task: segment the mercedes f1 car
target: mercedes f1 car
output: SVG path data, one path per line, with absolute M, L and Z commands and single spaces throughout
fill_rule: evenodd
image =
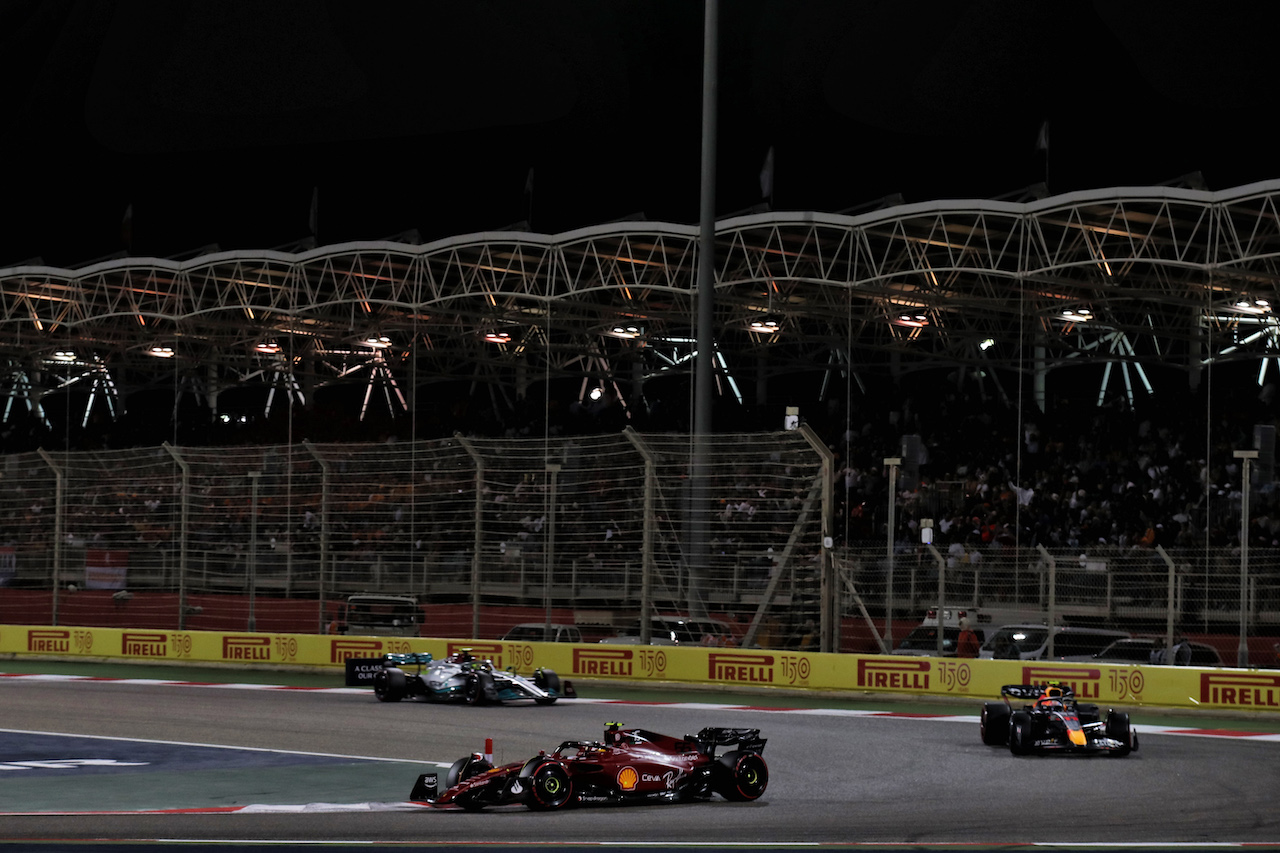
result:
M 757 729 L 705 728 L 696 734 L 677 738 L 637 728 L 625 729 L 618 723 L 608 723 L 602 741 L 565 741 L 549 754 L 544 751 L 527 760 L 495 767 L 479 753 L 457 760 L 446 773 L 442 788 L 437 773 L 419 775 L 409 799 L 435 806 L 477 810 L 490 806 L 522 804 L 533 810 L 551 810 L 573 804 L 602 803 L 656 803 L 705 801 L 715 794 L 732 801 L 754 801 L 764 794 L 768 781 L 768 768 L 761 754 L 766 743 Z M 718 755 L 720 747 L 733 747 Z
M 1138 748 L 1138 737 L 1132 727 L 1127 713 L 1109 709 L 1104 720 L 1097 705 L 1077 702 L 1070 686 L 1052 683 L 1047 685 L 1004 685 L 1001 690 L 1002 702 L 985 702 L 981 713 L 980 730 L 983 743 L 993 746 L 1007 746 L 1013 755 L 1058 753 L 1101 754 L 1122 757 Z M 1019 700 L 1024 704 L 1015 709 L 1011 700 Z
M 392 653 L 384 655 L 381 670 L 374 673 L 373 683 L 375 695 L 380 701 L 392 702 L 407 698 L 435 701 L 458 701 L 472 704 L 495 703 L 531 699 L 538 704 L 549 705 L 561 698 L 575 698 L 577 694 L 571 682 L 561 680 L 553 670 L 540 668 L 529 678 L 515 672 L 496 668 L 491 661 L 474 657 L 469 650 L 463 650 L 436 661 L 430 653 Z M 416 667 L 415 671 L 406 671 L 405 667 Z

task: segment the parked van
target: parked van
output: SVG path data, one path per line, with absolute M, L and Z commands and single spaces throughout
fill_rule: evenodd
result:
M 331 629 L 333 633 L 374 636 L 397 636 L 414 637 L 419 636 L 423 618 L 423 612 L 414 598 L 405 596 L 374 594 L 358 594 L 349 596 L 343 608 L 342 616 Z
M 1130 634 L 1124 631 L 1065 626 L 1049 626 L 1042 624 L 1019 624 L 1002 626 L 989 634 L 980 649 L 979 657 L 989 659 L 995 658 L 1033 660 L 1047 659 L 1049 637 L 1052 632 L 1054 642 L 1053 659 L 1089 657 L 1098 653 L 1117 640 L 1130 638 Z
M 583 639 L 580 629 L 574 625 L 537 623 L 521 623 L 514 626 L 503 635 L 502 640 L 507 641 L 541 642 L 543 641 L 581 643 Z

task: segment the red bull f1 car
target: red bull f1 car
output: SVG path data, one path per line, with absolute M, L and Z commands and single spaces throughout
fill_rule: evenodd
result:
M 983 743 L 993 746 L 1007 746 L 1013 755 L 1060 753 L 1099 754 L 1122 757 L 1138 748 L 1138 738 L 1127 713 L 1109 709 L 1104 719 L 1097 705 L 1077 702 L 1072 689 L 1067 685 L 1050 684 L 1046 685 L 1004 685 L 1001 690 L 1002 702 L 985 702 L 981 713 L 980 730 Z M 1012 700 L 1022 703 L 1016 709 Z
M 392 653 L 384 655 L 381 670 L 374 673 L 373 683 L 375 695 L 380 701 L 393 702 L 408 698 L 445 702 L 455 701 L 473 704 L 498 703 L 517 700 L 532 700 L 539 704 L 549 705 L 561 698 L 575 698 L 577 694 L 571 682 L 561 680 L 553 670 L 543 668 L 536 670 L 530 678 L 495 667 L 491 661 L 477 658 L 468 650 L 463 650 L 436 661 L 430 653 Z
M 552 810 L 571 805 L 595 803 L 657 803 L 707 801 L 714 793 L 730 801 L 754 801 L 764 794 L 768 781 L 768 768 L 761 754 L 766 743 L 757 729 L 705 728 L 696 734 L 677 738 L 637 728 L 623 729 L 620 723 L 608 723 L 602 741 L 565 741 L 550 753 L 544 751 L 527 760 L 495 767 L 479 753 L 455 761 L 441 784 L 437 773 L 419 775 L 409 799 L 435 806 L 479 810 L 489 806 L 522 805 L 535 810 Z

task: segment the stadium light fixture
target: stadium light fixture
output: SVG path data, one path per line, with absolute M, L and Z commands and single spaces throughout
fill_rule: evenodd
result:
M 388 336 L 378 333 L 374 333 L 367 336 L 360 342 L 365 345 L 377 349 L 385 349 L 391 347 L 391 340 Z
M 759 334 L 778 334 L 782 329 L 782 319 L 773 315 L 766 315 L 749 321 L 748 327 L 751 332 Z
M 626 339 L 633 339 L 641 337 L 645 331 L 644 327 L 636 323 L 628 322 L 621 322 L 613 325 L 608 333 L 614 337 Z
M 68 363 L 76 361 L 76 354 L 70 350 L 60 350 L 54 352 L 52 358 L 53 361 Z
M 176 354 L 173 348 L 169 346 L 157 345 L 152 345 L 146 352 L 147 355 L 158 358 L 173 358 Z
M 483 333 L 483 339 L 487 342 L 497 344 L 506 344 L 511 342 L 512 337 L 509 332 L 502 330 L 491 330 Z
M 1078 308 L 1068 308 L 1063 310 L 1061 315 L 1064 321 L 1071 323 L 1079 323 L 1088 322 L 1096 318 L 1090 308 L 1082 306 Z
M 282 349 L 278 342 L 272 340 L 259 342 L 255 347 L 255 351 L 261 354 L 274 355 L 280 353 Z

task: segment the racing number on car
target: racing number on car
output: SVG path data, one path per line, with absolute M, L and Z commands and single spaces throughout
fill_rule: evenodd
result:
M 664 674 L 666 663 L 666 655 L 664 651 L 641 650 L 639 654 L 640 667 L 643 673 L 648 676 L 658 676 Z
M 1140 699 L 1142 691 L 1145 685 L 1145 680 L 1141 670 L 1136 668 L 1131 671 L 1110 670 L 1109 675 L 1111 689 L 1119 699 L 1129 698 Z
M 941 662 L 938 666 L 938 672 L 942 685 L 946 690 L 951 691 L 958 689 L 967 690 L 972 675 L 969 664 L 965 663 L 960 664 L 945 662 Z
M 792 684 L 807 682 L 810 675 L 811 665 L 808 656 L 798 656 L 784 655 L 779 658 L 783 676 L 787 683 Z

